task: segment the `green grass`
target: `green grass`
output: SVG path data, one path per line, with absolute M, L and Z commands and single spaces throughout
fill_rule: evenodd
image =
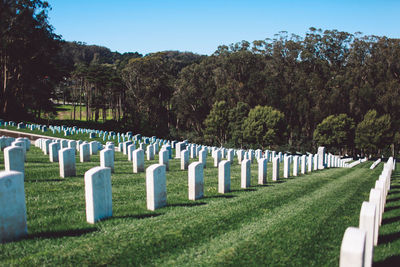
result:
M 56 131 L 53 135 L 53 133 L 48 127 L 47 131 L 43 132 L 37 129 L 36 129 L 32 131 L 31 130 L 27 128 L 23 129 L 17 129 L 17 127 L 11 126 L 3 127 L 5 126 L 0 126 L 0 130 L 4 129 L 7 130 L 22 132 L 32 134 L 47 136 L 66 139 L 88 141 L 88 142 L 93 141 L 97 141 L 104 144 L 109 141 L 116 143 L 118 143 L 117 135 L 115 138 L 117 139 L 113 140 L 114 139 L 103 141 L 103 139 L 96 136 L 96 137 L 91 139 L 89 136 L 89 133 L 84 133 L 72 134 L 68 136 L 64 136 L 64 130 L 59 133 Z M 121 140 L 122 142 L 122 137 Z
M 268 163 L 268 185 L 257 186 L 257 165 L 252 163 L 252 187 L 246 190 L 240 189 L 240 167 L 235 160 L 231 170 L 231 192 L 223 195 L 217 193 L 217 169 L 212 167 L 212 158 L 208 156 L 205 172 L 205 198 L 197 201 L 189 201 L 187 189 L 187 171 L 180 171 L 180 160 L 170 160 L 170 170 L 167 174 L 167 196 L 168 206 L 153 212 L 146 210 L 145 173 L 132 174 L 132 165 L 123 154 L 116 152 L 115 171 L 112 178 L 113 217 L 93 225 L 86 223 L 83 174 L 89 169 L 99 165 L 99 156 L 92 156 L 90 163 L 80 163 L 77 159 L 77 177 L 61 179 L 58 173 L 58 164 L 49 162 L 47 156 L 34 146 L 27 154 L 25 185 L 29 237 L 19 241 L 1 245 L 0 265 L 151 265 L 174 266 L 218 266 L 222 265 L 241 266 L 338 266 L 341 241 L 346 227 L 357 226 L 362 201 L 367 200 L 371 189 L 382 170 L 383 163 L 373 170 L 369 170 L 370 162 L 363 163 L 352 169 L 330 169 L 274 182 L 270 181 L 272 166 Z M 398 245 L 394 249 L 390 247 L 377 247 L 376 260 L 381 261 L 392 255 L 398 255 Z M 146 168 L 157 161 L 157 156 L 155 161 L 145 162 Z M 2 153 L 0 159 L 0 169 L 4 169 Z M 383 224 L 382 233 L 386 231 Z
M 72 120 L 73 118 L 73 105 L 55 105 L 56 111 L 57 112 L 56 119 L 59 120 Z M 83 121 L 87 121 L 86 112 L 86 106 L 76 106 L 75 109 L 75 120 L 80 120 L 80 109 L 81 111 L 81 120 Z M 106 120 L 107 119 L 108 120 L 112 119 L 112 117 L 111 110 L 107 110 Z M 99 120 L 102 121 L 103 115 L 102 117 L 103 111 L 104 110 L 100 110 L 99 113 Z

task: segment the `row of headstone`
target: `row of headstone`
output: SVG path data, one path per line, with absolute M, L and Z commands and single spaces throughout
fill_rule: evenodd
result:
M 392 172 L 395 167 L 395 162 L 392 157 L 385 164 L 382 172 L 375 184 L 375 186 L 370 192 L 369 197 L 369 201 L 364 201 L 361 208 L 360 215 L 359 227 L 348 227 L 345 232 L 342 242 L 340 252 L 340 267 L 350 267 L 364 266 L 368 267 L 372 266 L 374 246 L 377 246 L 378 240 L 379 228 L 382 222 L 382 217 L 388 192 L 390 189 L 390 181 Z
M 76 160 L 75 156 L 76 151 L 79 151 L 80 162 L 90 162 L 90 155 L 96 155 L 100 149 L 100 166 L 110 168 L 113 173 L 114 169 L 114 146 L 112 142 L 107 142 L 106 146 L 103 150 L 103 145 L 96 141 L 89 142 L 78 140 L 80 141 L 70 140 L 51 139 L 40 138 L 35 141 L 35 145 L 41 149 L 45 155 L 49 155 L 49 162 L 59 162 L 60 177 L 72 177 L 76 175 Z
M 26 152 L 30 150 L 30 140 L 27 138 L 20 138 L 15 139 L 10 137 L 0 136 L 0 142 L 4 145 L 2 145 L 4 153 L 4 162 L 6 171 L 16 171 L 21 172 L 24 176 L 25 170 L 24 163 L 26 160 Z
M 129 131 L 125 133 L 118 133 L 99 130 L 85 129 L 75 127 L 29 124 L 25 124 L 21 122 L 19 125 L 31 129 L 31 130 L 38 129 L 45 131 L 49 129 L 53 131 L 53 133 L 64 131 L 65 135 L 69 135 L 83 133 L 89 134 L 89 138 L 102 137 L 104 141 L 118 138 L 118 147 L 122 151 L 129 157 L 130 153 L 127 152 L 129 144 L 139 144 L 140 148 L 147 152 L 146 153 L 147 159 L 153 159 L 155 154 L 159 152 L 159 147 L 166 144 L 170 145 L 176 149 L 176 158 L 181 158 L 181 151 L 188 149 L 190 158 L 195 158 L 199 157 L 199 152 L 206 147 L 208 153 L 213 152 L 218 148 L 212 147 L 213 148 L 198 145 L 196 144 L 189 144 L 187 140 L 182 142 L 157 139 L 155 136 L 151 137 L 143 137 L 139 134 L 134 135 Z M 238 157 L 238 163 L 241 164 L 242 159 L 250 159 L 253 164 L 254 159 L 266 158 L 269 163 L 276 157 L 278 157 L 281 163 L 284 159 L 284 154 L 285 153 L 267 150 L 263 153 L 261 149 L 244 151 L 230 149 L 220 148 L 222 154 L 220 158 L 218 154 L 214 163 L 214 167 L 217 167 L 219 163 L 224 157 L 232 163 L 235 153 Z M 324 146 L 318 149 L 319 160 L 317 169 L 322 169 L 327 167 L 338 165 L 330 160 L 330 155 L 326 155 Z M 145 148 L 145 144 L 153 144 L 153 154 L 150 147 Z M 9 125 L 15 126 L 16 122 L 9 122 Z M 170 151 L 170 158 L 172 158 L 172 151 Z M 76 148 L 79 150 L 79 143 Z
M 345 162 L 344 167 L 348 168 L 352 168 L 368 160 L 367 159 L 366 157 L 362 159 L 359 159 L 350 163 L 346 163 Z
M 380 158 L 374 162 L 370 167 L 371 170 L 375 168 L 381 161 L 381 158 Z

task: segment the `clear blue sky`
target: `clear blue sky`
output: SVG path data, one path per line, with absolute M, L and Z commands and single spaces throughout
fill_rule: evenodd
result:
M 55 28 L 55 32 L 68 41 L 77 41 L 104 46 L 119 52 L 138 52 L 142 54 L 153 52 L 169 50 L 189 51 L 201 54 L 212 54 L 219 45 L 234 43 L 243 40 L 250 41 L 271 38 L 280 31 L 286 31 L 303 36 L 311 26 L 326 29 L 335 29 L 352 33 L 359 31 L 365 34 L 400 38 L 400 0 L 312 0 L 250 0 L 244 1 L 232 0 L 228 1 L 212 0 L 185 1 L 181 0 L 48 0 L 53 9 L 49 12 L 49 21 Z

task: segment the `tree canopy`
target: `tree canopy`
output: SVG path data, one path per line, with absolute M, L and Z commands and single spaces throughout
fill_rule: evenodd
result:
M 56 35 L 47 20 L 48 3 L 40 0 L 28 0 L 10 1 L 0 1 L 0 61 L 1 67 L 0 116 L 6 119 L 41 118 L 43 113 L 51 111 L 54 100 L 72 103 L 75 112 L 79 106 L 79 119 L 82 112 L 81 106 L 86 106 L 87 119 L 95 121 L 107 121 L 107 117 L 100 118 L 100 110 L 109 110 L 116 125 L 124 129 L 130 129 L 143 134 L 214 144 L 245 147 L 258 146 L 266 147 L 284 145 L 284 149 L 295 151 L 315 151 L 315 145 L 323 143 L 330 147 L 354 152 L 386 149 L 391 144 L 399 145 L 400 139 L 395 133 L 400 132 L 400 40 L 340 31 L 310 28 L 303 37 L 282 32 L 269 39 L 240 42 L 228 45 L 220 45 L 213 55 L 207 56 L 187 52 L 165 51 L 144 55 L 134 52 L 121 54 L 104 47 L 76 42 L 66 42 Z M 373 147 L 365 147 L 364 121 L 371 108 L 381 115 L 390 126 L 384 135 L 383 141 L 375 142 Z M 283 114 L 285 128 L 272 128 L 269 119 L 270 114 Z M 261 127 L 261 133 L 252 128 L 253 138 L 243 125 Z M 352 133 L 352 123 L 359 125 L 356 139 Z M 257 120 L 249 121 L 250 109 Z M 258 106 L 274 109 L 265 113 Z M 266 118 L 255 114 L 256 110 L 261 114 L 269 114 Z M 329 130 L 334 133 L 328 138 Z
M 323 146 L 327 147 L 331 151 L 336 151 L 341 152 L 345 149 L 351 148 L 354 138 L 354 134 L 355 124 L 353 119 L 349 117 L 345 114 L 340 114 L 338 115 L 331 115 L 325 118 L 322 122 L 318 124 L 314 132 L 314 142 L 319 146 Z

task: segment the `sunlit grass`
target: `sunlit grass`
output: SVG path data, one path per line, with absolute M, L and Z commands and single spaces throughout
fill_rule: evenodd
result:
M 223 195 L 217 193 L 217 168 L 213 168 L 212 158 L 208 156 L 205 177 L 205 198 L 195 201 L 188 201 L 187 180 L 187 171 L 180 170 L 180 161 L 173 159 L 170 164 L 170 170 L 167 174 L 167 207 L 151 212 L 146 209 L 145 173 L 132 174 L 132 165 L 122 153 L 116 152 L 115 171 L 112 178 L 113 217 L 93 225 L 86 223 L 83 174 L 89 169 L 99 165 L 99 155 L 92 156 L 91 162 L 81 163 L 77 159 L 77 177 L 61 179 L 58 173 L 58 163 L 50 163 L 48 159 L 39 149 L 32 146 L 27 159 L 25 185 L 29 237 L 19 241 L 1 245 L 0 259 L 1 265 L 141 265 L 190 266 L 205 265 L 330 266 L 337 266 L 341 241 L 345 230 L 349 226 L 357 226 L 362 201 L 367 200 L 369 192 L 382 170 L 382 163 L 374 170 L 369 169 L 370 163 L 363 163 L 352 169 L 330 169 L 275 182 L 271 182 L 272 163 L 268 163 L 268 185 L 257 186 L 257 165 L 252 163 L 252 187 L 246 190 L 240 189 L 240 167 L 235 160 L 231 170 L 232 178 L 230 193 Z M 377 248 L 376 253 L 379 261 L 398 251 L 398 244 L 395 252 L 389 248 Z M 155 161 L 145 161 L 146 167 L 158 162 L 157 156 Z M 4 169 L 2 153 L 0 159 L 0 169 Z

